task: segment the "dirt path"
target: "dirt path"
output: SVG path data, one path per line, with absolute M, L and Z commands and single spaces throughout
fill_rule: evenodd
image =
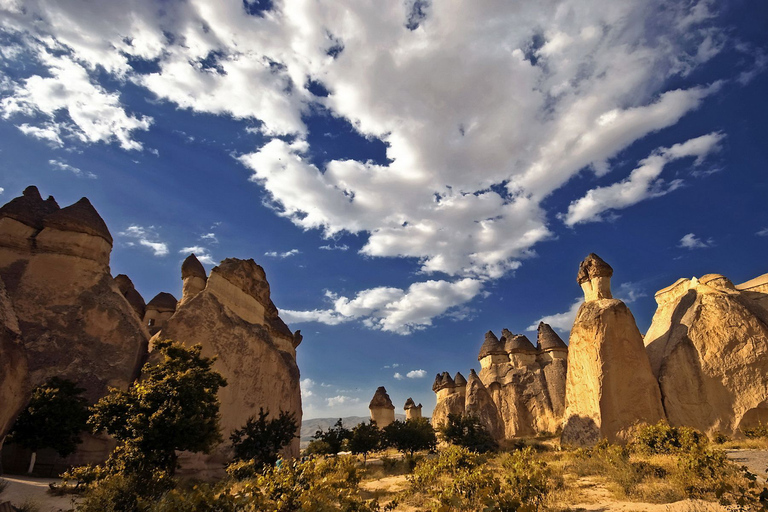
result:
M 50 495 L 48 492 L 49 488 L 48 484 L 52 482 L 57 482 L 60 480 L 15 476 L 2 476 L 0 480 L 8 482 L 8 486 L 0 496 L 0 502 L 9 501 L 14 505 L 19 506 L 27 503 L 35 505 L 40 512 L 60 512 L 73 510 L 74 506 L 70 496 L 59 497 Z
M 750 472 L 756 474 L 761 482 L 765 482 L 768 475 L 766 471 L 768 468 L 768 451 L 764 450 L 740 449 L 731 449 L 726 451 L 727 457 L 736 463 L 747 466 Z

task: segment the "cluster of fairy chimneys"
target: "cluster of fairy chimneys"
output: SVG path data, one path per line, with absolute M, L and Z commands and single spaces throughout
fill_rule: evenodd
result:
M 563 359 L 567 358 L 568 347 L 556 332 L 547 323 L 539 322 L 536 347 L 524 334 L 514 334 L 505 328 L 500 339 L 491 331 L 487 332 L 483 343 L 477 356 L 482 368 L 486 368 L 493 364 L 508 363 L 515 367 L 524 367 L 539 363 L 539 364 L 556 359 Z
M 369 405 L 371 419 L 379 428 L 383 428 L 395 421 L 395 408 L 384 386 L 380 386 L 376 391 Z M 404 408 L 406 415 L 406 420 L 420 418 L 422 417 L 422 403 L 416 404 L 410 396 L 406 401 Z

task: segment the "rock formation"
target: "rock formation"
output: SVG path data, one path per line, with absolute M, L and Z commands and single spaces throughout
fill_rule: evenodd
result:
M 26 356 L 21 337 L 21 333 L 16 316 L 9 298 L 6 293 L 4 285 L 0 279 L 0 405 L 0 433 L 5 434 L 12 426 L 16 416 L 26 403 L 28 399 L 28 383 L 29 379 Z M 2 435 L 0 435 L 0 447 L 2 447 Z
M 2 372 L 0 376 L 1 417 L 13 419 L 18 411 L 14 400 L 4 401 L 10 390 L 14 396 L 23 395 L 20 406 L 24 405 L 32 388 L 55 376 L 73 380 L 86 390 L 85 395 L 91 403 L 106 394 L 109 386 L 126 388 L 136 376 L 147 349 L 148 334 L 136 312 L 110 274 L 109 263 L 112 238 L 104 222 L 88 200 L 84 198 L 65 208 L 60 208 L 52 196 L 44 201 L 35 187 L 28 187 L 21 197 L 12 200 L 0 209 L 0 276 L 5 286 L 3 313 Z M 75 463 L 98 460 L 104 456 L 105 445 L 91 439 L 87 441 L 69 461 Z M 0 420 L 0 438 L 6 433 L 7 421 Z M 14 360 L 19 362 L 18 367 L 6 368 Z M 23 359 L 27 360 L 27 371 L 23 370 Z
M 406 401 L 404 408 L 406 415 L 406 420 L 413 419 L 422 418 L 422 403 L 416 405 L 412 398 L 409 397 Z
M 157 333 L 165 326 L 167 322 L 174 314 L 178 304 L 177 300 L 172 294 L 165 292 L 160 292 L 146 304 L 144 318 L 144 323 L 152 336 Z
M 670 424 L 690 426 L 711 434 L 718 431 L 730 435 L 739 435 L 739 429 L 768 421 L 768 273 L 738 286 L 722 275 L 709 274 L 697 279 L 682 279 L 655 294 L 658 307 L 644 341 L 654 374 L 659 380 L 665 409 Z
M 147 315 L 154 309 L 158 314 L 156 322 L 164 322 L 152 339 L 170 339 L 180 341 L 188 345 L 201 344 L 205 356 L 218 356 L 214 366 L 228 381 L 228 385 L 219 391 L 222 434 L 227 441 L 232 430 L 243 426 L 249 417 L 257 415 L 261 406 L 274 418 L 282 411 L 294 413 L 300 425 L 302 415 L 298 368 L 296 364 L 296 348 L 301 340 L 301 335 L 292 333 L 278 315 L 277 309 L 270 299 L 270 289 L 264 270 L 252 260 L 226 259 L 213 269 L 207 279 L 195 257 L 186 259 L 181 270 L 185 293 L 177 308 L 175 298 L 169 294 L 160 294 L 147 305 Z M 183 454 L 180 460 L 184 472 L 212 476 L 220 473 L 224 463 L 230 459 L 229 444 L 226 440 L 211 454 Z M 288 456 L 298 456 L 299 437 L 283 453 Z M 172 309 L 176 309 L 165 320 L 162 316 Z M 206 284 L 202 290 L 197 290 L 201 282 Z
M 501 340 L 491 331 L 487 332 L 478 354 L 481 370 L 476 381 L 470 376 L 471 387 L 460 373 L 453 379 L 446 373 L 437 376 L 433 389 L 437 395 L 437 403 L 432 420 L 435 425 L 443 424 L 450 413 L 480 415 L 488 428 L 498 440 L 557 431 L 561 424 L 565 406 L 565 380 L 568 352 L 568 347 L 546 323 L 539 326 L 538 347 L 534 346 L 526 336 L 503 329 Z M 491 399 L 490 405 L 485 398 L 487 394 Z M 495 413 L 491 411 L 491 404 L 495 409 Z
M 570 336 L 566 390 L 566 409 L 561 442 L 568 444 L 591 445 L 604 438 L 611 442 L 623 442 L 631 428 L 638 423 L 655 423 L 664 418 L 658 383 L 653 375 L 643 343 L 643 338 L 630 311 L 622 301 L 611 298 L 610 285 L 611 267 L 593 253 L 581 263 L 577 279 L 585 294 L 585 301 L 580 307 Z
M 120 274 L 115 277 L 115 281 L 121 294 L 124 296 L 136 313 L 139 319 L 144 320 L 146 304 L 142 296 L 135 288 L 133 283 L 127 275 L 123 274 Z
M 395 408 L 384 386 L 377 387 L 377 389 L 369 405 L 371 419 L 379 428 L 383 428 L 395 421 Z

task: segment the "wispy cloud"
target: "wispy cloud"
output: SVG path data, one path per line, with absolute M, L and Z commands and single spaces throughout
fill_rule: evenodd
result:
M 294 256 L 300 254 L 300 251 L 297 249 L 291 249 L 291 250 L 284 252 L 271 251 L 263 254 L 268 257 L 279 258 L 283 259 Z
M 714 244 L 714 240 L 710 238 L 706 240 L 699 239 L 694 233 L 688 233 L 680 239 L 678 247 L 690 250 L 706 248 L 712 247 Z
M 117 234 L 130 240 L 135 240 L 141 246 L 146 247 L 152 250 L 154 255 L 160 257 L 168 255 L 169 253 L 168 245 L 164 242 L 160 241 L 158 235 L 154 230 L 154 226 L 144 227 L 136 225 L 132 225 Z M 130 241 L 126 245 L 134 245 L 134 242 Z
M 337 406 L 354 404 L 361 402 L 359 398 L 350 397 L 345 395 L 336 395 L 338 396 L 331 397 L 326 399 L 328 407 L 332 408 Z
M 540 322 L 543 322 L 548 324 L 555 329 L 562 332 L 566 332 L 570 331 L 572 327 L 577 314 L 580 307 L 583 302 L 583 297 L 577 297 L 568 310 L 563 312 L 544 316 L 539 319 L 527 327 L 527 331 L 536 331 Z
M 349 246 L 345 244 L 339 245 L 334 244 L 332 245 L 324 245 L 319 247 L 319 249 L 323 250 L 332 251 L 336 250 L 341 251 L 347 251 L 349 248 Z
M 204 264 L 215 265 L 216 263 L 209 251 L 206 247 L 196 245 L 182 248 L 178 253 L 187 255 L 193 253 L 200 262 Z
M 60 160 L 51 159 L 48 162 L 54 169 L 64 171 L 70 172 L 78 177 L 83 177 L 92 179 L 96 179 L 98 177 L 93 173 L 88 171 L 84 171 L 65 162 Z
M 766 228 L 764 228 L 756 232 L 756 235 L 759 236 L 768 236 L 768 227 Z

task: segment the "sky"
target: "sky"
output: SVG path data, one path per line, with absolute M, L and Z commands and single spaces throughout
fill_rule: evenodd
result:
M 162 290 L 181 297 L 180 263 L 193 251 L 208 270 L 225 257 L 251 258 L 264 267 L 281 317 L 305 337 L 298 351 L 305 418 L 365 415 L 376 387 L 385 385 L 399 412 L 410 396 L 430 415 L 436 401 L 430 387 L 436 373 L 478 370 L 477 353 L 486 331 L 506 328 L 534 339 L 539 320 L 550 322 L 566 340 L 582 296 L 575 277 L 579 262 L 593 251 L 614 267 L 613 295 L 626 301 L 644 333 L 655 311 L 654 292 L 681 278 L 721 272 L 738 284 L 768 271 L 768 72 L 768 3 L 742 0 L 567 0 L 467 1 L 393 0 L 125 0 L 0 0 L 0 201 L 7 202 L 32 183 L 63 206 L 88 196 L 114 235 L 111 272 L 128 274 L 147 301 Z

